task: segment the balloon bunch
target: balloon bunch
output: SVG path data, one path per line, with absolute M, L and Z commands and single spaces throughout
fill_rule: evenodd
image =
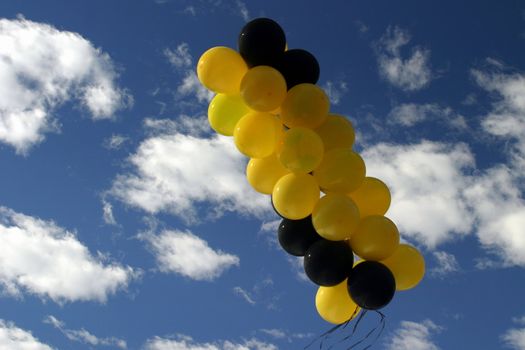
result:
M 313 55 L 302 49 L 286 49 L 285 33 L 275 21 L 265 18 L 258 18 L 246 24 L 239 35 L 238 51 L 225 47 L 215 47 L 208 50 L 199 59 L 197 70 L 199 81 L 209 89 L 217 93 L 209 105 L 208 117 L 211 127 L 220 134 L 233 137 L 237 149 L 249 158 L 246 173 L 249 184 L 258 192 L 270 195 L 275 210 L 283 219 L 278 229 L 279 242 L 285 251 L 296 256 L 304 256 L 305 273 L 319 288 L 316 297 L 316 308 L 323 319 L 334 324 L 341 324 L 355 317 L 361 309 L 376 310 L 388 305 L 397 290 L 412 289 L 424 277 L 424 259 L 416 248 L 400 242 L 399 231 L 394 223 L 385 216 L 391 199 L 388 187 L 378 179 L 366 176 L 365 162 L 352 148 L 355 138 L 353 126 L 347 118 L 330 112 L 330 103 L 326 94 L 317 84 L 320 72 L 318 63 Z M 361 258 L 354 265 L 354 253 Z

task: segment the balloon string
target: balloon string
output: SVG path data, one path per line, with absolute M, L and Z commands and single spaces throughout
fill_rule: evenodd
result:
M 359 310 L 359 306 L 358 308 L 357 305 L 353 313 L 348 320 L 344 322 L 333 327 L 316 338 L 306 346 L 302 349 L 306 350 L 318 341 L 320 340 L 320 347 L 318 348 L 322 349 L 324 343 L 328 338 L 329 336 L 340 328 L 346 328 L 350 321 L 355 317 Z M 362 316 L 362 315 L 359 316 L 358 323 Z M 354 331 L 352 332 L 355 332 L 356 325 L 355 327 L 354 325 Z
M 339 344 L 352 338 L 356 331 L 359 324 L 366 314 L 368 310 L 364 310 L 359 316 L 350 334 L 346 336 L 338 342 L 334 344 L 333 344 L 327 349 L 329 350 L 333 348 L 335 346 Z
M 367 345 L 363 350 L 367 350 L 368 349 L 375 344 L 375 343 L 379 338 L 383 331 L 385 327 L 386 323 L 385 319 L 386 317 L 384 314 L 379 311 L 375 310 L 376 313 L 380 316 L 380 320 L 378 325 L 367 333 L 367 335 L 357 342 L 351 345 L 347 350 L 349 350 L 353 349 L 365 341 L 379 328 L 380 328 L 380 330 L 376 335 L 375 339 L 373 340 L 371 344 Z

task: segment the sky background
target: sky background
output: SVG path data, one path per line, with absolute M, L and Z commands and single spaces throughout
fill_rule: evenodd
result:
M 403 239 L 417 246 L 426 255 L 427 275 L 416 289 L 398 293 L 383 311 L 388 317 L 385 331 L 373 349 L 525 349 L 525 58 L 525 3 L 518 1 L 225 1 L 221 0 L 59 1 L 0 1 L 0 349 L 39 349 L 253 350 L 300 349 L 331 326 L 318 316 L 313 302 L 318 288 L 304 277 L 301 260 L 286 255 L 275 241 L 278 219 L 266 197 L 251 190 L 243 174 L 247 160 L 238 154 L 231 138 L 217 136 L 207 126 L 206 111 L 211 95 L 197 81 L 194 68 L 202 52 L 216 45 L 236 47 L 237 36 L 245 22 L 264 15 L 277 21 L 286 32 L 288 47 L 306 49 L 315 55 L 321 66 L 320 86 L 330 95 L 331 111 L 348 116 L 357 132 L 355 149 L 365 158 L 368 176 L 380 177 L 389 187 L 393 196 L 388 216 L 398 225 Z M 370 313 L 360 326 L 361 335 L 377 325 L 377 317 Z

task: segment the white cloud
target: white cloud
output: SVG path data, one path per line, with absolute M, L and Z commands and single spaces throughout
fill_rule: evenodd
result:
M 525 350 L 525 328 L 511 328 L 506 331 L 501 337 L 501 339 L 507 347 L 517 350 Z M 525 325 L 525 316 L 520 318 L 514 318 L 513 321 L 520 325 Z
M 469 208 L 462 191 L 470 182 L 469 178 L 464 176 L 464 171 L 474 169 L 474 158 L 467 145 L 461 143 L 453 145 L 428 141 L 424 141 L 418 144 L 410 145 L 379 144 L 365 150 L 362 155 L 367 165 L 367 176 L 373 176 L 382 179 L 389 187 L 392 193 L 392 206 L 386 215 L 392 219 L 405 237 L 409 237 L 430 248 L 434 248 L 439 244 L 470 233 L 472 228 L 474 217 Z
M 505 333 L 501 337 L 505 344 L 509 347 L 516 350 L 525 350 L 525 328 L 512 328 L 514 329 L 510 329 Z
M 456 113 L 449 107 L 444 107 L 437 104 L 420 104 L 408 103 L 406 104 L 402 104 L 395 107 L 391 110 L 388 116 L 390 122 L 396 123 L 405 126 L 410 127 L 429 120 L 437 120 L 442 121 L 449 126 L 456 129 L 467 129 L 467 124 L 465 118 L 461 115 Z
M 421 322 L 402 321 L 400 329 L 397 329 L 391 339 L 390 339 L 386 348 L 389 350 L 438 350 L 439 348 L 432 340 L 432 335 L 441 331 L 441 327 L 438 326 L 430 320 L 425 320 Z
M 275 345 L 261 341 L 255 338 L 248 339 L 241 342 L 223 341 L 216 341 L 212 343 L 197 343 L 190 337 L 182 335 L 175 337 L 165 338 L 157 336 L 147 341 L 144 347 L 145 350 L 275 350 L 279 349 Z
M 492 105 L 492 109 L 488 114 L 483 117 L 482 125 L 485 131 L 502 139 L 510 139 L 515 143 L 511 154 L 513 166 L 523 174 L 525 171 L 525 73 L 515 72 L 506 72 L 506 67 L 500 62 L 488 59 L 490 66 L 486 71 L 477 69 L 473 69 L 471 73 L 478 85 L 487 91 L 494 94 L 495 100 Z
M 411 38 L 408 32 L 397 27 L 388 27 L 386 32 L 381 38 L 377 46 L 379 70 L 381 76 L 394 86 L 406 91 L 412 91 L 419 90 L 428 85 L 433 78 L 429 62 L 430 54 L 430 50 L 417 47 L 414 48 L 410 56 L 406 58 L 402 57 L 400 50 L 402 47 L 408 44 Z
M 245 177 L 246 160 L 236 149 L 231 138 L 217 135 L 207 139 L 184 134 L 174 129 L 169 129 L 164 133 L 153 135 L 142 142 L 136 151 L 128 160 L 133 167 L 132 171 L 117 176 L 110 191 L 113 196 L 132 206 L 153 214 L 161 212 L 166 212 L 179 216 L 187 222 L 195 222 L 204 218 L 217 217 L 228 211 L 263 217 L 272 212 L 269 198 L 254 191 L 248 183 Z M 207 212 L 200 212 L 196 208 L 207 202 Z
M 418 144 L 410 145 L 380 144 L 368 148 L 362 153 L 367 165 L 367 175 L 380 178 L 388 185 L 392 193 L 392 206 L 387 214 L 398 226 L 404 236 L 415 240 L 432 250 L 440 244 L 471 233 L 475 233 L 480 243 L 489 253 L 498 257 L 501 263 L 484 259 L 478 267 L 507 266 L 525 266 L 525 239 L 522 231 L 525 226 L 525 202 L 521 188 L 520 172 L 503 165 L 497 165 L 482 171 L 475 170 L 474 157 L 465 143 L 449 144 L 424 141 Z
M 348 87 L 346 82 L 342 81 L 332 82 L 334 81 L 327 81 L 322 87 L 328 96 L 330 101 L 332 105 L 338 105 L 341 101 L 341 100 L 344 95 L 348 91 Z
M 210 281 L 217 278 L 228 269 L 239 264 L 239 259 L 237 256 L 223 252 L 219 250 L 214 250 L 209 246 L 207 242 L 188 231 L 164 230 L 159 234 L 155 234 L 150 232 L 139 235 L 139 238 L 146 241 L 154 254 L 158 264 L 159 270 L 166 273 L 173 272 L 195 280 L 203 280 Z
M 88 250 L 72 233 L 58 226 L 54 223 L 18 213 L 4 207 L 0 207 L 0 280 L 0 285 L 6 294 L 20 296 L 25 292 L 48 298 L 60 303 L 65 302 L 95 300 L 103 302 L 107 299 L 108 295 L 114 294 L 117 290 L 126 288 L 128 284 L 139 273 L 131 268 L 114 263 L 105 262 L 102 256 L 95 257 Z
M 41 342 L 36 338 L 30 332 L 17 327 L 11 322 L 7 322 L 0 318 L 0 349 L 17 350 L 52 350 L 53 348 L 48 345 Z
M 499 256 L 504 265 L 510 266 L 514 265 L 525 266 L 525 238 L 524 234 L 525 220 L 525 201 L 522 193 L 519 189 L 520 180 L 516 176 L 515 172 L 504 166 L 497 166 L 488 170 L 465 190 L 465 196 L 467 200 L 471 204 L 478 219 L 477 234 L 481 244 L 486 248 Z
M 430 270 L 430 273 L 435 276 L 442 277 L 458 271 L 460 270 L 459 264 L 456 258 L 453 254 L 448 253 L 444 251 L 436 251 L 432 253 L 434 257 L 437 262 L 437 266 L 436 266 Z
M 88 331 L 83 328 L 79 330 L 67 329 L 65 323 L 51 315 L 49 315 L 44 318 L 43 322 L 51 325 L 57 329 L 63 334 L 71 341 L 83 343 L 88 344 L 94 346 L 113 346 L 117 347 L 121 349 L 126 349 L 127 345 L 126 341 L 115 337 L 109 337 L 101 338 L 96 336 L 92 334 Z
M 0 19 L 0 46 L 2 50 L 0 57 L 0 141 L 14 147 L 18 153 L 27 153 L 31 147 L 44 140 L 46 133 L 59 130 L 59 124 L 54 115 L 58 107 L 67 101 L 76 99 L 90 112 L 93 120 L 112 118 L 115 112 L 132 104 L 132 98 L 127 92 L 116 85 L 117 74 L 109 55 L 96 48 L 87 40 L 76 33 L 58 30 L 50 25 L 19 18 L 14 20 Z

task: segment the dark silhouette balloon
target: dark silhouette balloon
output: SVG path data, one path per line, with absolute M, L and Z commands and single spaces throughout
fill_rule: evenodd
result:
M 284 32 L 280 26 L 274 21 L 267 18 L 258 18 L 251 21 L 244 26 L 239 36 L 238 41 L 239 52 L 250 68 L 260 65 L 276 66 L 285 50 L 286 41 Z
M 278 237 L 281 247 L 290 254 L 296 256 L 304 256 L 310 246 L 321 238 L 313 227 L 311 215 L 303 219 L 299 220 L 282 219 L 278 229 Z
M 322 286 L 334 286 L 344 281 L 348 276 L 352 268 L 353 262 L 353 253 L 349 245 L 343 241 L 332 241 L 321 239 L 310 246 L 304 257 L 304 267 L 306 275 L 315 283 Z
M 350 273 L 347 284 L 349 293 L 353 301 L 363 309 L 372 310 L 380 309 L 387 305 L 393 298 L 396 289 L 394 276 L 390 270 L 384 265 L 378 262 L 372 261 L 364 261 L 355 266 Z
M 306 50 L 298 49 L 294 49 L 284 52 L 277 66 L 277 68 L 281 73 L 285 79 L 287 84 L 287 88 L 290 89 L 294 86 L 303 83 L 307 83 L 316 84 L 319 78 L 320 72 L 320 68 L 318 62 L 314 56 Z

